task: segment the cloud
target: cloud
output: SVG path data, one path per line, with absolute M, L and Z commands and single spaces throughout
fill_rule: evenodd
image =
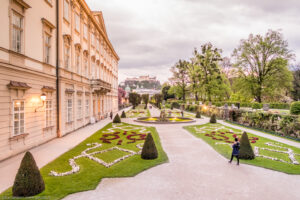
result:
M 290 49 L 294 51 L 296 55 L 300 55 L 300 44 L 299 39 L 300 31 L 299 14 L 300 1 L 296 0 L 287 0 L 283 1 L 277 0 L 212 0 L 208 1 L 192 0 L 149 0 L 145 1 L 137 0 L 86 0 L 92 10 L 99 10 L 103 11 L 105 21 L 109 37 L 116 51 L 119 55 L 121 59 L 119 63 L 119 81 L 125 80 L 126 76 L 144 75 L 148 74 L 155 75 L 162 81 L 166 81 L 170 75 L 169 68 L 175 64 L 179 59 L 189 59 L 192 55 L 194 47 L 199 47 L 205 43 L 210 42 L 219 48 L 223 49 L 223 56 L 230 56 L 234 48 L 238 45 L 240 40 L 247 38 L 250 33 L 257 34 L 264 34 L 270 29 L 276 30 L 281 29 L 286 40 L 288 40 Z

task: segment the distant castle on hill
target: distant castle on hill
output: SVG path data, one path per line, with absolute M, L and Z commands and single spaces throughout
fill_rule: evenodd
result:
M 124 89 L 127 88 L 127 91 L 129 87 L 131 89 L 129 90 L 144 89 L 150 89 L 159 90 L 161 89 L 161 85 L 159 80 L 157 80 L 155 76 L 152 77 L 148 75 L 146 76 L 141 76 L 132 78 L 128 78 L 123 82 L 119 85 Z

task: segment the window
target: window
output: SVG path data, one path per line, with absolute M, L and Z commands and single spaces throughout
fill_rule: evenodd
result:
M 87 24 L 84 24 L 83 31 L 85 40 L 86 39 L 88 39 L 88 28 Z
M 23 32 L 23 17 L 20 15 L 14 12 L 12 18 L 12 47 L 13 51 L 20 53 L 22 52 L 22 48 Z
M 66 0 L 64 0 L 64 17 L 68 22 L 69 20 L 69 2 Z
M 76 55 L 76 72 L 79 74 L 81 74 L 80 57 L 80 52 L 77 52 Z
M 82 117 L 82 100 L 80 99 L 78 99 L 77 104 L 77 119 L 81 119 Z M 79 97 L 77 98 L 82 98 L 80 97 Z
M 45 33 L 45 39 L 44 43 L 45 43 L 44 45 L 45 49 L 45 53 L 44 57 L 45 55 L 44 61 L 45 59 L 45 63 L 49 64 L 50 62 L 50 57 L 51 41 L 51 36 Z
M 96 48 L 99 52 L 99 40 L 97 38 L 96 43 Z
M 46 114 L 46 127 L 48 127 L 52 126 L 52 100 L 46 100 L 46 106 L 45 110 Z
M 88 78 L 88 61 L 87 56 L 84 60 L 84 68 L 85 72 L 84 72 L 86 77 Z
M 73 102 L 72 97 L 69 97 L 67 100 L 67 122 L 72 122 L 73 120 L 72 121 L 73 115 Z
M 65 44 L 64 53 L 64 64 L 66 69 L 69 69 L 70 63 L 70 46 L 67 44 Z
M 91 45 L 94 46 L 94 43 L 95 37 L 93 33 L 91 33 Z
M 75 27 L 76 31 L 80 32 L 80 17 L 76 12 L 75 17 Z
M 96 76 L 98 80 L 100 77 L 100 68 L 97 64 L 96 71 Z
M 91 71 L 92 75 L 92 79 L 96 78 L 95 76 L 95 72 L 96 68 L 95 70 L 96 65 L 95 67 L 95 63 L 96 62 L 92 61 L 92 73 Z
M 24 132 L 24 109 L 25 111 L 24 106 L 25 102 L 22 100 L 16 100 L 14 101 L 13 102 L 13 112 L 14 118 L 13 123 L 14 129 L 13 127 L 14 132 L 14 136 L 15 135 L 23 134 Z
M 86 113 L 86 117 L 90 116 L 89 115 L 89 101 L 90 100 L 86 99 L 85 109 Z M 88 98 L 87 96 L 86 98 Z

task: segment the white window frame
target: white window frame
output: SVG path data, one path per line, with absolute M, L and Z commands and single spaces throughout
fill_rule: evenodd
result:
M 20 135 L 25 133 L 25 100 L 13 100 L 13 105 L 12 103 L 13 109 L 13 136 L 15 136 Z M 20 102 L 20 107 L 19 107 L 20 109 L 23 101 L 23 110 L 15 110 L 15 104 L 16 102 Z M 21 125 L 20 125 L 22 120 L 21 118 L 21 114 L 23 114 L 23 130 L 21 130 Z M 18 121 L 18 131 L 16 134 L 16 132 L 15 128 L 16 130 L 15 123 L 17 121 Z M 16 113 L 18 115 L 18 119 L 19 120 L 15 120 L 15 117 Z
M 83 30 L 83 35 L 85 39 L 88 39 L 88 28 L 87 24 L 84 23 Z
M 89 71 L 88 68 L 88 60 L 87 55 L 84 59 L 84 68 L 85 72 L 84 73 L 87 79 L 89 77 L 88 72 Z
M 80 58 L 81 60 L 80 52 L 76 52 L 76 72 L 77 74 L 81 74 L 81 65 Z
M 75 13 L 75 30 L 79 32 L 80 34 L 80 23 L 81 19 L 80 21 L 80 15 L 77 13 Z
M 51 35 L 47 33 L 44 33 L 44 59 L 45 63 L 50 64 L 51 50 Z
M 46 127 L 50 127 L 52 126 L 53 110 L 53 101 L 51 99 L 47 99 L 49 100 L 46 100 L 45 105 L 45 123 L 46 123 L 45 127 L 48 128 Z
M 77 120 L 84 118 L 82 116 L 82 101 L 81 96 L 78 96 L 77 103 Z
M 64 0 L 64 15 L 63 16 L 65 20 L 69 21 L 69 16 L 70 12 L 68 11 L 70 11 L 70 7 L 69 2 L 68 0 Z
M 16 52 L 21 53 L 23 52 L 23 48 L 24 26 L 24 17 L 18 13 L 14 11 L 12 13 L 11 25 L 12 29 L 11 31 L 12 45 L 12 50 Z M 20 24 L 15 24 L 15 19 L 17 16 L 20 20 Z M 19 38 L 18 36 L 19 34 Z
M 70 46 L 69 44 L 65 44 L 64 49 L 64 67 L 67 69 L 71 68 L 70 67 Z
M 86 99 L 85 104 L 85 113 L 86 117 L 89 117 L 90 113 L 88 112 L 90 112 L 89 109 L 89 99 Z M 87 96 L 86 98 L 88 98 Z
M 66 100 L 67 105 L 66 106 L 67 110 L 66 115 L 67 113 L 67 123 L 69 123 L 73 122 L 73 100 L 72 96 L 68 96 L 70 97 L 67 97 L 67 102 Z M 70 102 L 71 104 L 68 103 Z

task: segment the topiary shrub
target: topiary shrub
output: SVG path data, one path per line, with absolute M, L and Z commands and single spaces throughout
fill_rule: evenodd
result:
M 197 118 L 201 118 L 201 113 L 198 111 L 197 110 L 196 117 Z
M 290 113 L 295 115 L 299 115 L 300 113 L 300 101 L 296 101 L 298 102 L 294 102 L 291 104 Z
M 126 118 L 126 115 L 124 111 L 122 111 L 121 118 Z
M 213 114 L 210 119 L 210 123 L 217 123 L 216 116 L 217 115 Z
M 152 137 L 151 133 L 149 133 L 146 138 L 142 151 L 141 156 L 142 159 L 156 159 L 158 157 L 158 153 L 156 147 L 156 146 Z
M 13 196 L 20 197 L 25 197 L 32 196 L 36 195 L 40 193 L 45 190 L 45 185 L 42 177 L 34 159 L 31 153 L 30 152 L 26 152 L 24 156 L 20 165 L 20 167 L 15 178 L 14 183 L 12 188 Z
M 252 148 L 251 144 L 250 144 L 248 136 L 246 132 L 243 132 L 243 133 L 240 140 L 240 145 L 239 158 L 244 159 L 251 160 L 255 158 L 255 155 Z
M 118 114 L 114 117 L 113 122 L 114 123 L 121 123 L 121 120 Z

